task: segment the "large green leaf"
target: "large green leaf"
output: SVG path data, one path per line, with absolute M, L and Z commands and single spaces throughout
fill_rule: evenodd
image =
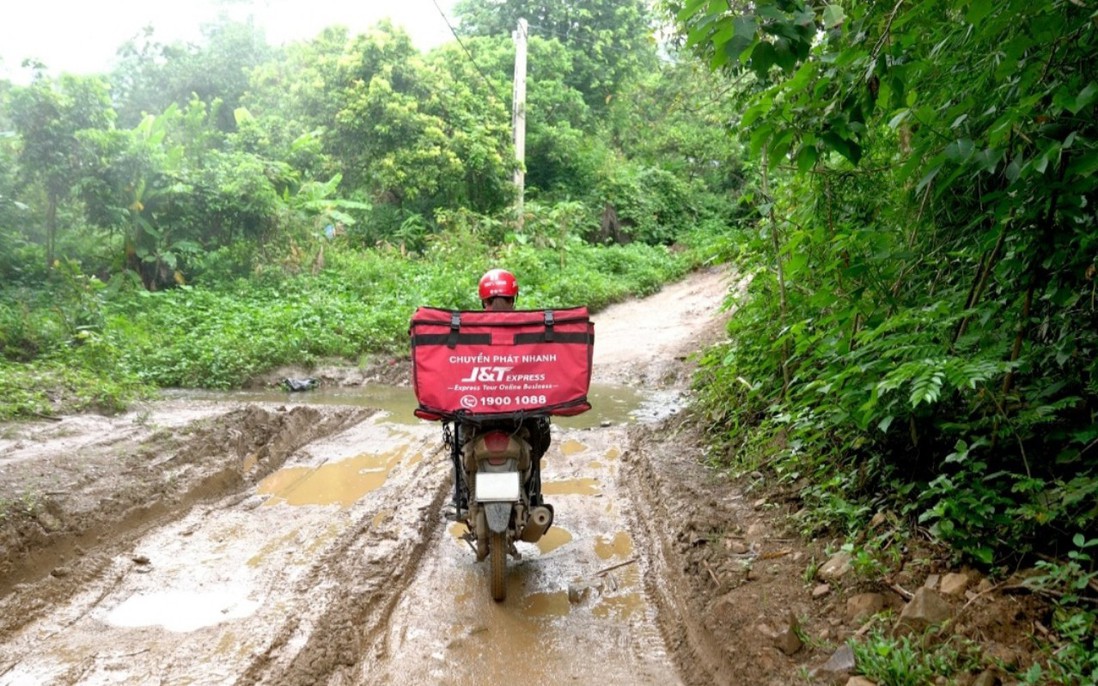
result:
M 828 131 L 820 134 L 820 140 L 831 149 L 837 152 L 849 161 L 856 165 L 860 162 L 862 155 L 862 148 L 857 142 L 844 137 L 833 131 Z
M 842 6 L 833 4 L 826 5 L 821 14 L 821 19 L 825 28 L 833 28 L 840 25 L 846 20 L 846 16 Z

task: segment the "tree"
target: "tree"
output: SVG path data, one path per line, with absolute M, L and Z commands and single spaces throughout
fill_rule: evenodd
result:
M 745 174 L 741 159 L 744 148 L 735 134 L 734 123 L 740 114 L 742 102 L 742 88 L 713 73 L 687 56 L 674 57 L 661 63 L 660 67 L 631 83 L 612 104 L 605 119 L 608 136 L 616 149 L 628 151 L 632 158 L 647 165 L 663 168 L 687 182 L 700 183 L 705 189 L 715 193 L 736 192 L 743 187 Z
M 20 141 L 19 165 L 24 184 L 37 184 L 45 196 L 45 253 L 48 270 L 55 260 L 59 207 L 79 184 L 88 169 L 88 157 L 79 135 L 83 130 L 111 128 L 115 118 L 106 84 L 101 78 L 64 75 L 55 81 L 44 77 L 37 78 L 30 86 L 14 88 L 11 95 L 11 117 Z
M 519 18 L 528 20 L 530 35 L 558 40 L 572 52 L 572 68 L 563 75 L 565 83 L 579 91 L 592 109 L 601 112 L 629 78 L 654 68 L 657 61 L 652 18 L 645 0 L 458 0 L 454 12 L 460 20 L 459 30 L 465 36 L 510 36 L 517 28 Z
M 266 42 L 265 33 L 250 20 L 238 23 L 223 16 L 218 21 L 202 26 L 202 42 L 195 44 L 157 42 L 151 26 L 118 50 L 120 60 L 110 76 L 121 126 L 134 126 L 147 114 L 159 114 L 173 104 L 184 107 L 194 98 L 207 103 L 218 101 L 224 104 L 217 114 L 217 127 L 224 132 L 235 130 L 233 113 L 240 104 L 249 84 L 249 71 L 273 57 L 276 52 Z
M 248 102 L 260 125 L 271 131 L 265 112 L 275 111 L 314 134 L 331 166 L 316 169 L 313 178 L 339 175 L 342 195 L 368 202 L 373 206 L 371 225 L 384 236 L 409 222 L 429 221 L 439 206 L 466 207 L 489 213 L 507 205 L 511 196 L 509 178 L 512 165 L 509 136 L 509 114 L 504 102 L 486 97 L 467 60 L 444 51 L 428 59 L 417 53 L 407 33 L 384 21 L 362 35 L 351 37 L 342 29 L 328 29 L 308 44 L 289 48 L 290 72 L 278 64 L 265 65 L 254 73 L 256 87 Z

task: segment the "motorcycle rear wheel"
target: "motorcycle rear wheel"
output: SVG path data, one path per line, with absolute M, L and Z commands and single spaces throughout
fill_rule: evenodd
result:
M 506 599 L 506 576 L 507 572 L 506 565 L 507 548 L 506 533 L 491 532 L 489 540 L 490 576 L 490 588 L 492 597 L 495 601 L 500 602 Z

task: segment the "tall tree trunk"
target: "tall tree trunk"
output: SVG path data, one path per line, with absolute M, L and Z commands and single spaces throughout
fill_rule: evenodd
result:
M 770 205 L 769 217 L 775 253 L 777 276 L 779 286 L 781 327 L 783 332 L 787 323 L 788 313 L 788 302 L 783 262 L 781 254 L 781 244 L 778 227 L 774 210 L 774 202 L 769 192 L 768 166 L 768 154 L 764 150 L 762 162 L 762 193 Z M 791 382 L 789 367 L 788 339 L 784 339 L 782 344 L 781 353 L 781 366 L 783 378 L 782 399 L 786 397 Z
M 56 255 L 57 210 L 59 201 L 56 195 L 49 193 L 46 216 L 46 268 L 47 272 L 52 270 Z

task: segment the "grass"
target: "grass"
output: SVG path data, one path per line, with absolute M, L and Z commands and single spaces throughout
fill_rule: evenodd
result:
M 934 683 L 940 678 L 945 678 L 948 682 L 978 664 L 978 648 L 974 645 L 956 638 L 942 643 L 933 631 L 921 636 L 891 636 L 880 630 L 874 630 L 862 641 L 852 640 L 849 644 L 854 653 L 857 672 L 880 686 L 923 686 Z

